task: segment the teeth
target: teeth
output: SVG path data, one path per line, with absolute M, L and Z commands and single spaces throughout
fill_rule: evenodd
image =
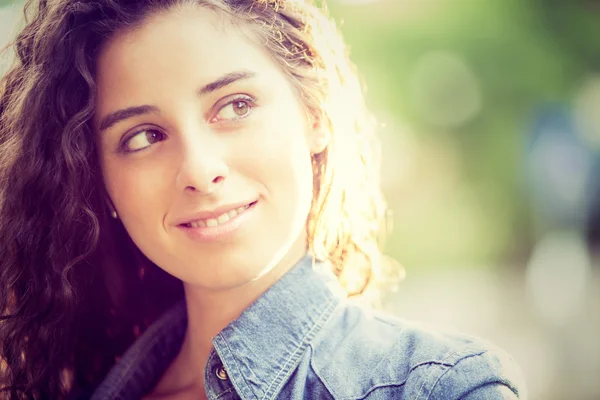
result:
M 216 218 L 212 218 L 204 220 L 196 220 L 189 223 L 189 226 L 193 228 L 208 227 L 214 227 L 227 222 L 249 208 L 250 204 L 246 206 L 243 206 L 238 208 L 222 214 Z
M 206 225 L 205 221 L 201 220 L 197 220 L 190 223 L 191 227 L 196 228 L 202 227 L 206 227 Z
M 230 217 L 228 213 L 225 213 L 223 214 L 217 218 L 218 223 L 221 224 L 226 222 L 230 220 L 231 217 Z
M 217 219 L 212 218 L 210 219 L 205 220 L 207 228 L 208 227 L 214 227 L 219 225 L 219 223 Z

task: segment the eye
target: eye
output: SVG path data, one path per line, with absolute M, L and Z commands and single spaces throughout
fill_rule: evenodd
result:
M 122 147 L 124 151 L 129 152 L 134 152 L 142 150 L 152 145 L 157 142 L 164 140 L 166 136 L 165 134 L 155 129 L 143 129 L 132 135 L 123 143 Z
M 243 97 L 238 97 L 228 102 L 220 108 L 216 116 L 211 119 L 211 122 L 226 121 L 234 121 L 242 119 L 247 117 L 251 114 L 253 109 L 255 105 L 255 101 L 247 96 L 241 96 Z

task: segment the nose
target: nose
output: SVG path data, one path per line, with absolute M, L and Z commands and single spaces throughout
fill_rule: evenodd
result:
M 229 169 L 223 155 L 223 149 L 218 140 L 211 133 L 204 133 L 191 135 L 183 140 L 181 144 L 181 153 L 182 155 L 176 179 L 176 185 L 179 190 L 190 192 L 197 192 L 203 194 L 211 194 L 218 190 L 224 183 L 229 173 Z

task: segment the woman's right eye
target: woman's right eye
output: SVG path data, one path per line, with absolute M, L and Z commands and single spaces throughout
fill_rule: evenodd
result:
M 122 147 L 125 152 L 134 152 L 142 150 L 152 145 L 157 142 L 164 140 L 166 135 L 158 130 L 152 129 L 143 129 L 132 135 L 125 141 L 123 142 Z

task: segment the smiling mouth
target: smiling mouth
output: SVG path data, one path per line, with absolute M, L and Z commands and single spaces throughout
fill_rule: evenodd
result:
M 236 217 L 241 214 L 256 203 L 256 201 L 251 203 L 244 206 L 233 209 L 218 216 L 213 218 L 193 220 L 188 223 L 181 224 L 181 226 L 188 228 L 195 228 L 214 227 L 225 224 L 232 219 Z

